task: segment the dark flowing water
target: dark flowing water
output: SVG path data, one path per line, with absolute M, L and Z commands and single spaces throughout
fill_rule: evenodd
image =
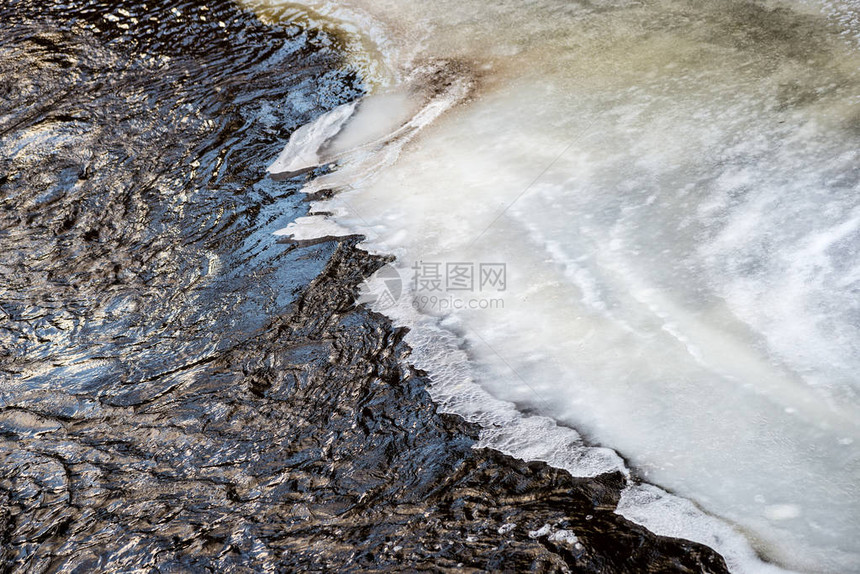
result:
M 301 245 L 280 242 L 270 233 L 307 212 L 305 198 L 296 192 L 304 179 L 277 182 L 265 177 L 265 168 L 295 128 L 362 93 L 361 81 L 339 58 L 339 40 L 321 30 L 267 26 L 227 1 L 192 2 L 6 2 L 0 12 L 0 414 L 0 570 L 12 572 L 378 570 L 448 568 L 609 572 L 724 571 L 722 558 L 700 545 L 658 537 L 614 514 L 622 479 L 614 474 L 583 481 L 539 463 L 524 463 L 487 450 L 472 449 L 477 431 L 453 417 L 438 415 L 425 390 L 427 378 L 403 366 L 409 350 L 384 318 L 354 304 L 358 283 L 382 264 L 344 240 Z

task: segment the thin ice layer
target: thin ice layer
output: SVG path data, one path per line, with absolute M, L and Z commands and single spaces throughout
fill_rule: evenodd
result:
M 388 23 L 393 42 L 412 47 L 402 66 L 433 56 L 471 60 L 482 81 L 475 101 L 451 110 L 403 150 L 398 160 L 349 162 L 339 178 L 344 193 L 319 206 L 348 228 L 368 234 L 370 249 L 397 254 L 404 282 L 409 282 L 415 262 L 506 263 L 508 278 L 503 309 L 440 309 L 440 293 L 433 314 L 442 316 L 471 360 L 469 372 L 459 372 L 424 319 L 396 317 L 414 328 L 414 353 L 441 382 L 434 395 L 447 409 L 480 417 L 491 429 L 520 429 L 509 405 L 576 427 L 591 441 L 617 448 L 641 474 L 737 525 L 764 555 L 796 569 L 839 572 L 860 570 L 858 470 L 858 275 L 858 119 L 860 112 L 856 21 L 842 3 L 606 2 L 588 7 L 546 0 L 532 4 L 447 2 L 415 7 L 374 1 L 349 4 L 354 13 Z M 672 524 L 673 534 L 713 543 L 739 571 L 757 569 L 754 558 L 704 520 L 673 520 L 683 507 L 633 495 L 622 512 L 658 530 Z M 588 474 L 600 466 L 576 465 L 581 440 L 556 441 L 554 422 L 535 432 L 492 430 L 485 444 L 529 458 L 557 456 L 552 464 Z M 417 291 L 407 307 L 430 293 Z

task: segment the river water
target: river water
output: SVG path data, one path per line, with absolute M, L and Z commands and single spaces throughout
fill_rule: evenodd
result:
M 360 33 L 297 6 L 262 18 L 230 1 L 14 1 L 0 3 L 0 440 L 0 572 L 210 572 L 452 570 L 590 572 L 726 572 L 724 558 L 700 544 L 656 535 L 616 513 L 627 480 L 621 471 L 580 478 L 531 458 L 527 462 L 484 447 L 481 427 L 439 412 L 430 395 L 428 374 L 410 367 L 409 334 L 362 304 L 361 282 L 388 261 L 357 249 L 358 237 L 291 243 L 274 232 L 310 213 L 302 186 L 341 173 L 323 168 L 277 182 L 265 170 L 293 135 L 384 85 L 385 66 Z M 414 98 L 395 95 L 375 107 L 386 125 L 409 114 Z M 368 131 L 358 123 L 347 131 L 359 142 Z
M 860 20 L 855 2 L 750 1 L 442 2 L 423 4 L 357 0 L 348 2 L 307 2 L 317 20 L 338 27 L 349 40 L 352 62 L 368 80 L 371 96 L 357 107 L 337 109 L 288 145 L 269 170 L 289 174 L 305 165 L 336 164 L 336 171 L 308 185 L 306 193 L 335 189 L 334 197 L 314 203 L 321 215 L 302 219 L 281 231 L 298 239 L 361 232 L 370 251 L 397 256 L 397 263 L 375 282 L 376 308 L 410 329 L 413 361 L 434 377 L 433 397 L 446 409 L 484 426 L 483 443 L 526 460 L 542 460 L 585 477 L 618 468 L 666 490 L 630 483 L 619 511 L 659 532 L 714 545 L 739 572 L 764 567 L 747 559 L 746 543 L 784 568 L 815 572 L 860 572 L 860 384 Z M 295 5 L 273 1 L 247 3 L 272 22 L 291 13 Z M 398 277 L 404 292 L 392 293 L 385 278 Z M 505 285 L 489 281 L 493 269 L 504 269 Z

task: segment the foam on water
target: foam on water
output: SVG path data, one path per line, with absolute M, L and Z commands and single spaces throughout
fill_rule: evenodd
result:
M 530 3 L 442 1 L 424 5 L 369 0 L 337 3 L 309 2 L 315 11 L 374 45 L 381 55 L 367 73 L 379 73 L 377 94 L 354 109 L 339 134 L 286 148 L 288 158 L 311 152 L 319 162 L 336 162 L 337 169 L 309 183 L 306 192 L 334 189 L 338 194 L 313 206 L 333 216 L 304 218 L 283 232 L 300 239 L 362 232 L 371 251 L 396 255 L 404 293 L 395 301 L 379 299 L 376 307 L 407 328 L 415 365 L 434 375 L 433 397 L 445 409 L 484 426 L 481 444 L 524 459 L 541 460 L 583 477 L 626 468 L 617 450 L 631 463 L 636 475 L 686 498 L 632 480 L 617 511 L 657 532 L 703 542 L 721 551 L 735 572 L 776 570 L 758 560 L 752 548 L 785 567 L 817 572 L 860 571 L 859 421 L 860 323 L 860 65 L 856 7 L 846 2 L 600 2 L 582 6 L 548 0 Z M 411 281 L 415 262 L 505 262 L 507 279 L 501 307 L 453 309 L 464 293 L 440 293 L 434 308 L 423 306 L 432 294 Z M 323 133 L 328 116 L 303 133 Z M 388 289 L 384 277 L 369 288 Z

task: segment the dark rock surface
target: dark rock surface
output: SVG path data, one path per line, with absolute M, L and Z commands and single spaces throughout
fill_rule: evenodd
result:
M 445 570 L 620 572 L 724 572 L 723 558 L 700 545 L 655 536 L 613 513 L 622 480 L 617 475 L 582 481 L 556 469 L 473 448 L 477 430 L 454 417 L 438 414 L 427 393 L 428 379 L 405 366 L 409 350 L 386 319 L 354 304 L 359 282 L 384 263 L 356 249 L 353 240 L 302 246 L 277 242 L 270 233 L 307 211 L 298 180 L 274 183 L 262 174 L 292 130 L 326 110 L 361 95 L 361 83 L 338 59 L 338 40 L 324 32 L 264 25 L 226 0 L 199 3 L 11 2 L 0 9 L 0 241 L 0 570 L 12 572 L 160 571 Z

